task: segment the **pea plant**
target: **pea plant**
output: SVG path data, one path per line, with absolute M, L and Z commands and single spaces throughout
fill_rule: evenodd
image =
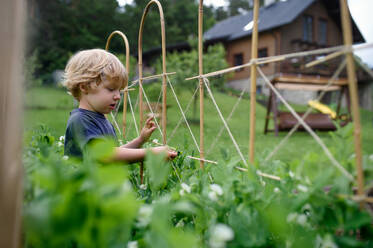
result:
M 138 164 L 125 165 L 116 163 L 106 163 L 100 162 L 112 152 L 113 143 L 109 142 L 98 143 L 89 148 L 87 155 L 83 161 L 63 156 L 63 137 L 59 138 L 53 137 L 44 125 L 34 131 L 24 150 L 25 181 L 24 186 L 24 247 L 215 247 L 373 247 L 373 236 L 372 219 L 368 208 L 360 209 L 359 204 L 348 197 L 354 194 L 353 184 L 336 171 L 320 153 L 309 153 L 302 159 L 287 163 L 280 161 L 259 161 L 245 172 L 237 170 L 236 166 L 242 166 L 237 157 L 226 154 L 218 164 L 207 165 L 203 171 L 199 167 L 199 163 L 180 154 L 174 161 L 167 162 L 160 156 L 148 153 L 145 163 L 145 181 L 140 185 Z M 341 160 L 346 169 L 353 171 L 352 151 L 345 139 L 350 136 L 348 128 L 332 134 L 337 144 L 332 150 Z M 282 177 L 280 181 L 260 177 L 253 168 Z M 365 161 L 366 174 L 371 177 L 371 160 L 366 156 Z

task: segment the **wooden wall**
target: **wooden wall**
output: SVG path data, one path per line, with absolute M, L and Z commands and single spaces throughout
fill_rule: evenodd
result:
M 227 50 L 226 58 L 229 66 L 234 66 L 234 58 L 235 54 L 243 53 L 243 63 L 248 63 L 251 58 L 251 35 L 249 38 L 245 37 L 244 39 L 236 40 L 226 44 L 226 52 Z M 274 33 L 270 32 L 265 33 L 259 33 L 258 48 L 259 50 L 264 48 L 268 48 L 267 49 L 268 56 L 272 56 L 275 55 L 276 43 Z M 240 71 L 236 71 L 232 79 L 236 80 L 248 78 L 250 75 L 250 66 Z M 273 63 L 262 67 L 264 73 L 269 74 L 273 74 L 275 71 L 275 65 Z

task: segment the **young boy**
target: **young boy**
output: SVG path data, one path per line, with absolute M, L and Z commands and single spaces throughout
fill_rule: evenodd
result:
M 122 64 L 115 55 L 101 49 L 92 49 L 79 52 L 70 59 L 65 69 L 65 77 L 64 84 L 73 97 L 79 101 L 79 108 L 75 109 L 71 112 L 67 125 L 65 137 L 65 155 L 73 156 L 81 158 L 86 145 L 93 140 L 101 139 L 107 137 L 116 139 L 116 134 L 112 124 L 104 116 L 114 110 L 116 105 L 120 99 L 120 90 L 127 82 L 127 74 Z M 148 140 L 155 129 L 155 125 L 151 118 L 148 118 L 139 136 L 125 145 L 115 148 L 112 160 L 117 161 L 134 162 L 143 161 L 147 150 L 139 148 Z M 168 159 L 172 159 L 178 154 L 165 146 L 158 146 L 150 149 L 155 153 L 165 153 Z

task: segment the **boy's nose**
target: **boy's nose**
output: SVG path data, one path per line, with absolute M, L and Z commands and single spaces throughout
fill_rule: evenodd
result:
M 117 91 L 114 96 L 114 98 L 115 100 L 119 100 L 120 98 L 120 91 Z

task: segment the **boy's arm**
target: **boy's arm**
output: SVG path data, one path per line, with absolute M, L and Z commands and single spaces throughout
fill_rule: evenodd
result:
M 139 148 L 146 142 L 147 142 L 151 135 L 153 133 L 156 128 L 156 126 L 152 119 L 155 117 L 151 117 L 147 119 L 144 126 L 141 131 L 140 135 L 136 138 L 128 143 L 120 147 L 125 148 Z
M 139 148 L 145 143 L 141 136 L 139 136 L 128 143 L 124 145 L 120 146 L 120 148 Z
M 129 163 L 138 162 L 140 162 L 144 160 L 146 153 L 146 149 L 139 149 L 125 148 L 122 146 L 123 147 L 119 147 L 115 148 L 115 151 L 113 156 L 113 160 L 118 161 L 125 161 Z
M 115 150 L 113 157 L 113 160 L 118 161 L 125 161 L 129 163 L 138 162 L 144 161 L 146 153 L 146 149 L 134 149 L 130 148 L 117 147 Z M 176 157 L 177 156 L 177 152 L 171 150 L 166 146 L 161 146 L 157 147 L 154 147 L 150 149 L 153 152 L 157 154 L 162 153 L 164 153 L 167 159 L 172 159 Z

